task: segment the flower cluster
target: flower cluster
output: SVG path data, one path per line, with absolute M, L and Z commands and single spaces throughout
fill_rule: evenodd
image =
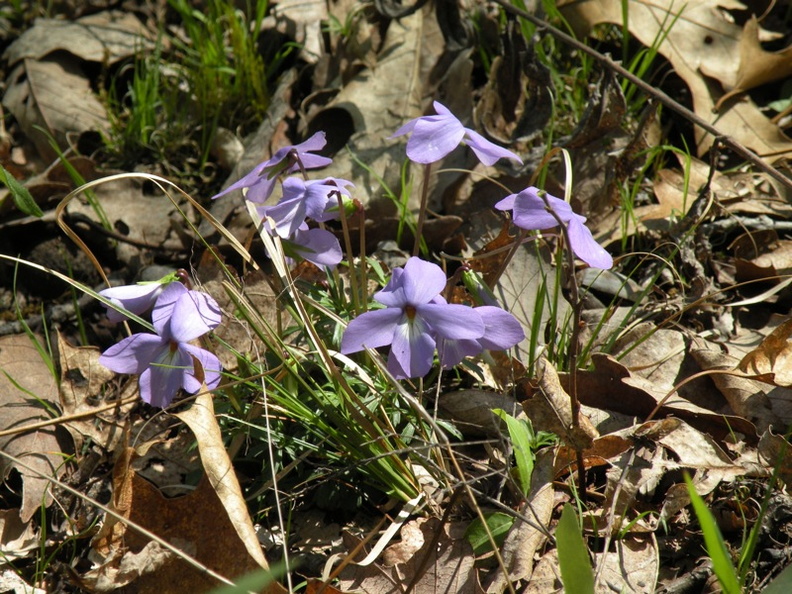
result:
M 598 244 L 585 224 L 586 218 L 573 212 L 571 206 L 565 201 L 547 194 L 542 195 L 540 190 L 534 187 L 529 187 L 519 193 L 509 195 L 494 206 L 500 210 L 511 210 L 514 224 L 525 230 L 539 230 L 557 227 L 559 220 L 566 225 L 571 249 L 576 256 L 594 268 L 609 269 L 613 266 L 613 260 L 609 253 Z M 551 213 L 548 209 L 552 210 L 558 218 Z
M 430 369 L 437 349 L 442 367 L 450 367 L 459 363 L 464 357 L 479 355 L 484 349 L 501 350 L 514 346 L 524 338 L 522 326 L 511 314 L 496 307 L 486 306 L 472 308 L 466 305 L 450 304 L 440 295 L 446 284 L 446 278 L 439 266 L 413 257 L 401 268 L 394 268 L 390 282 L 373 297 L 387 308 L 366 312 L 350 322 L 343 336 L 340 350 L 344 354 L 391 345 L 387 369 L 398 379 L 424 376 Z
M 181 282 L 169 282 L 166 276 L 166 282 L 116 287 L 99 292 L 114 304 L 138 315 L 151 311 L 151 318 L 156 334 L 138 333 L 124 339 L 104 352 L 99 358 L 100 364 L 117 373 L 138 374 L 141 399 L 152 405 L 163 408 L 169 406 L 180 387 L 193 394 L 204 384 L 210 389 L 216 388 L 220 381 L 221 364 L 215 354 L 189 343 L 218 327 L 221 320 L 220 308 L 212 297 L 204 293 L 187 289 Z M 108 317 L 116 322 L 125 318 L 124 314 L 108 307 Z
M 256 209 L 260 217 L 271 220 L 264 224 L 268 233 L 280 236 L 289 255 L 300 257 L 319 266 L 334 267 L 342 260 L 342 251 L 337 238 L 328 230 L 308 227 L 307 219 L 322 222 L 337 219 L 339 215 L 338 200 L 351 196 L 347 188 L 354 185 L 348 181 L 329 177 L 321 180 L 305 180 L 299 177 L 287 177 L 282 184 L 282 197 L 274 206 L 263 206 L 274 191 L 278 175 L 287 174 L 323 167 L 331 163 L 331 159 L 313 153 L 322 149 L 326 143 L 325 132 L 318 132 L 302 143 L 280 149 L 269 159 L 261 163 L 241 179 L 213 197 L 218 198 L 234 190 L 242 190 L 247 200 L 257 205 Z

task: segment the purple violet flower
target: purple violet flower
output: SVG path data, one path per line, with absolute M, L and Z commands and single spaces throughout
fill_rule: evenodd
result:
M 261 163 L 245 176 L 224 190 L 212 197 L 212 199 L 218 198 L 234 190 L 241 189 L 246 190 L 245 198 L 250 201 L 258 203 L 264 203 L 272 193 L 275 186 L 277 176 L 281 173 L 293 173 L 301 169 L 300 165 L 305 169 L 313 169 L 323 167 L 331 163 L 332 159 L 311 153 L 322 149 L 326 143 L 325 132 L 317 132 L 307 140 L 297 145 L 281 148 L 268 160 Z
M 354 186 L 350 181 L 330 177 L 320 180 L 305 181 L 297 177 L 291 177 L 283 181 L 283 195 L 281 199 L 276 205 L 256 208 L 262 218 L 271 217 L 275 223 L 275 231 L 283 238 L 292 238 L 300 227 L 305 223 L 306 218 L 310 218 L 316 221 L 327 221 L 338 217 L 338 195 L 351 196 L 346 186 Z
M 151 405 L 164 408 L 169 405 L 179 388 L 183 388 L 193 394 L 201 388 L 203 382 L 196 376 L 195 361 L 202 367 L 203 381 L 209 389 L 213 389 L 219 384 L 221 365 L 217 357 L 208 351 L 189 343 L 217 327 L 221 320 L 220 310 L 214 299 L 205 293 L 189 290 L 180 283 L 174 282 L 165 287 L 157 299 L 152 314 L 152 322 L 157 334 L 141 333 L 132 335 L 106 350 L 99 358 L 100 364 L 117 373 L 138 374 L 141 398 Z
M 436 101 L 433 105 L 437 115 L 423 116 L 406 123 L 390 137 L 394 138 L 412 132 L 406 148 L 407 155 L 414 162 L 425 164 L 433 163 L 445 157 L 457 147 L 464 140 L 484 165 L 491 166 L 501 158 L 511 159 L 522 164 L 522 160 L 516 154 L 489 141 L 473 130 L 465 127 L 445 106 Z
M 610 269 L 613 265 L 613 260 L 610 254 L 595 241 L 590 231 L 585 225 L 586 218 L 575 213 L 568 202 L 545 193 L 549 204 L 560 220 L 567 225 L 570 246 L 574 254 L 592 267 L 603 269 Z M 496 204 L 495 208 L 502 210 L 513 210 L 513 223 L 524 230 L 539 230 L 552 228 L 558 226 L 558 221 L 548 210 L 540 190 L 535 187 L 531 186 L 516 194 L 511 194 Z
M 117 306 L 139 316 L 151 310 L 160 294 L 167 283 L 157 282 L 146 283 L 113 287 L 99 291 L 99 294 L 108 299 Z M 107 311 L 107 317 L 110 322 L 117 323 L 126 320 L 128 316 L 106 305 Z
M 446 278 L 439 266 L 412 256 L 403 268 L 395 268 L 390 281 L 385 288 L 374 295 L 374 299 L 387 308 L 366 312 L 350 322 L 342 338 L 341 353 L 348 354 L 368 348 L 375 348 L 391 345 L 388 361 L 388 370 L 398 379 L 424 376 L 431 368 L 438 341 L 462 341 L 466 346 L 468 341 L 481 341 L 492 344 L 504 342 L 493 329 L 488 337 L 487 324 L 496 319 L 494 315 L 485 322 L 480 312 L 465 305 L 448 304 L 439 293 L 445 288 Z

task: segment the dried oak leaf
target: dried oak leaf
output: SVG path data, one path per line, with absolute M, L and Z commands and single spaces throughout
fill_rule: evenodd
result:
M 573 423 L 571 400 L 570 396 L 561 385 L 557 372 L 550 362 L 543 358 L 538 361 L 537 367 L 538 391 L 533 397 L 523 402 L 524 411 L 537 429 L 555 433 L 568 445 L 576 450 L 585 450 L 591 446 L 595 438 L 599 436 L 596 429 L 588 418 L 579 412 L 577 423 Z
M 8 431 L 37 422 L 48 420 L 51 416 L 47 409 L 58 405 L 58 389 L 53 374 L 27 335 L 8 335 L 0 338 L 0 431 Z M 50 426 L 34 430 L 0 436 L 0 451 L 16 457 L 20 462 L 11 461 L 5 457 L 0 458 L 0 477 L 5 478 L 13 468 L 19 472 L 23 480 L 22 506 L 19 513 L 22 521 L 26 523 L 43 503 L 48 506 L 53 500 L 48 491 L 50 478 L 59 478 L 64 472 L 62 452 L 71 452 L 73 448 L 62 431 Z

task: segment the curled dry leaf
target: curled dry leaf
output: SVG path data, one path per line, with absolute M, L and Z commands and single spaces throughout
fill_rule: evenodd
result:
M 775 384 L 782 386 L 792 386 L 792 344 L 789 337 L 792 333 L 792 318 L 781 324 L 766 337 L 758 347 L 743 357 L 738 367 L 747 373 L 756 374 L 773 374 Z
M 713 373 L 710 377 L 727 401 L 734 413 L 751 421 L 756 425 L 758 431 L 762 432 L 775 423 L 779 423 L 780 419 L 773 411 L 770 401 L 765 392 L 766 384 L 750 378 L 742 377 L 740 372 L 736 370 L 739 361 L 735 358 L 716 349 L 699 348 L 691 350 L 691 354 L 703 370 L 721 370 L 728 373 Z
M 600 435 L 588 418 L 580 413 L 577 424 L 573 423 L 571 400 L 570 396 L 561 385 L 557 372 L 550 362 L 543 358 L 537 364 L 537 372 L 539 389 L 533 397 L 523 402 L 523 408 L 537 430 L 549 431 L 555 433 L 568 445 L 576 450 L 585 450 L 592 445 L 594 439 Z

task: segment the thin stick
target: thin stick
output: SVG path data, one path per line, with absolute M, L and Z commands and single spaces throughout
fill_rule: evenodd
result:
M 523 10 L 511 5 L 505 0 L 495 0 L 504 10 L 527 20 L 538 27 L 546 31 L 561 41 L 590 56 L 611 70 L 628 80 L 648 95 L 655 98 L 664 105 L 702 129 L 750 163 L 788 188 L 792 189 L 792 178 L 785 176 L 777 169 L 764 162 L 761 157 L 712 125 L 670 97 L 662 91 L 653 87 L 627 70 L 609 57 L 595 50 L 546 22 Z

